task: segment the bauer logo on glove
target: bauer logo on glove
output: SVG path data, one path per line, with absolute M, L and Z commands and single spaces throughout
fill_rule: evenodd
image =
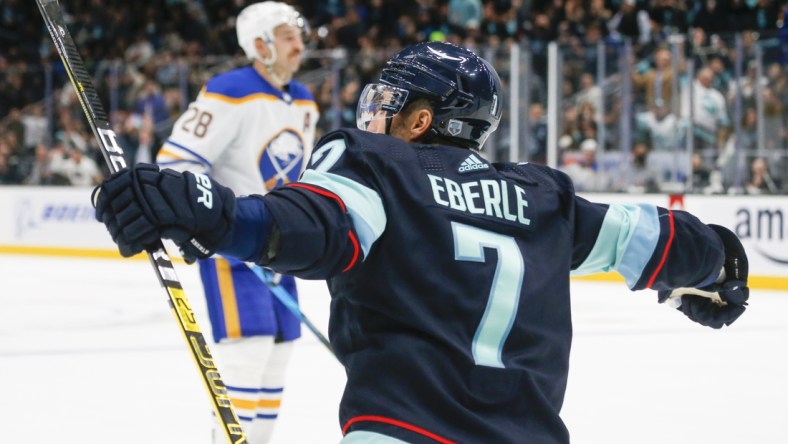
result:
M 113 174 L 94 190 L 92 199 L 96 209 L 96 219 L 105 224 L 121 254 L 126 257 L 154 248 L 160 238 L 171 239 L 180 247 L 185 257 L 204 258 L 211 255 L 230 240 L 235 208 L 235 197 L 230 189 L 219 184 L 204 174 L 182 173 L 168 169 L 160 170 L 158 166 L 149 164 L 139 164 Z
M 203 193 L 198 197 L 197 202 L 202 204 L 208 209 L 212 209 L 213 201 L 213 195 L 211 191 L 211 181 L 209 177 L 203 174 L 194 174 L 197 181 L 196 185 L 198 190 Z

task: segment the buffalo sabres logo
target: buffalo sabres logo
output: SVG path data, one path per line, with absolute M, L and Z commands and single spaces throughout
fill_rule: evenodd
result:
M 457 136 L 461 133 L 463 125 L 462 121 L 452 119 L 448 123 L 447 130 L 449 134 L 453 136 Z
M 259 161 L 259 167 L 261 174 L 266 186 L 269 190 L 277 186 L 286 184 L 297 180 L 301 171 L 304 154 L 304 142 L 300 135 L 297 131 L 290 129 L 285 129 L 273 137 L 263 148 Z

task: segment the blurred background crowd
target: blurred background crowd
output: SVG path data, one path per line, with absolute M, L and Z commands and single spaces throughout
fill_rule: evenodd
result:
M 788 194 L 788 25 L 788 0 L 326 0 L 319 2 L 291 1 L 311 23 L 309 49 L 298 79 L 310 86 L 321 112 L 320 132 L 355 125 L 355 106 L 361 86 L 375 80 L 383 61 L 405 45 L 426 40 L 448 40 L 471 48 L 495 64 L 508 91 L 503 122 L 484 150 L 489 158 L 548 163 L 571 175 L 579 191 L 636 192 L 691 192 L 711 194 Z M 62 0 L 69 28 L 95 82 L 129 162 L 151 161 L 173 123 L 211 75 L 245 63 L 235 37 L 234 18 L 249 0 L 153 0 L 141 2 L 110 2 L 103 0 Z M 65 185 L 93 185 L 106 173 L 106 168 L 34 2 L 25 0 L 1 0 L 0 5 L 0 184 Z

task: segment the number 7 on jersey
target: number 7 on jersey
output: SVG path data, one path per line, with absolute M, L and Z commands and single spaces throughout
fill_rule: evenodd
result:
M 504 235 L 452 221 L 452 228 L 455 250 L 455 261 L 486 262 L 484 248 L 491 248 L 497 250 L 497 262 L 485 311 L 475 333 L 472 345 L 472 352 L 476 365 L 503 368 L 504 366 L 501 358 L 503 346 L 514 322 L 518 307 L 524 272 L 524 259 L 514 237 Z

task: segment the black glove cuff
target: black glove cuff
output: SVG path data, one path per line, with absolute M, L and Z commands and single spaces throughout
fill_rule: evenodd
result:
M 741 281 L 746 284 L 748 279 L 748 262 L 746 253 L 742 244 L 738 237 L 732 231 L 725 227 L 717 225 L 709 224 L 708 226 L 717 233 L 724 245 L 725 253 L 724 269 L 726 274 L 725 280 L 732 280 Z

